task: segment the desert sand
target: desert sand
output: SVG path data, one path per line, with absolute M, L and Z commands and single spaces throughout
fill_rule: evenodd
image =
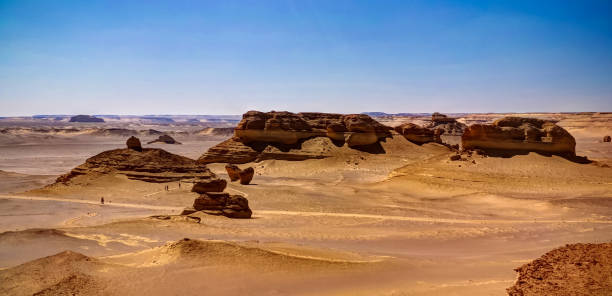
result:
M 137 121 L 81 124 L 4 120 L 0 140 L 0 255 L 0 293 L 8 295 L 56 295 L 67 292 L 88 295 L 484 295 L 504 295 L 517 281 L 516 269 L 554 249 L 572 243 L 609 243 L 612 239 L 612 144 L 601 141 L 612 129 L 612 114 L 593 113 L 585 114 L 523 114 L 519 115 L 555 120 L 576 138 L 576 155 L 587 156 L 593 163 L 577 163 L 559 156 L 547 156 L 531 153 L 506 158 L 463 154 L 464 161 L 449 160 L 456 152 L 439 143 L 413 144 L 395 131 L 380 144 L 381 150 L 373 152 L 335 145 L 327 138 L 308 139 L 302 146 L 325 152 L 326 158 L 297 161 L 269 159 L 237 165 L 255 168 L 255 176 L 249 186 L 229 181 L 223 162 L 206 165 L 218 177 L 228 181 L 227 192 L 246 197 L 253 212 L 252 219 L 232 219 L 198 213 L 188 216 L 177 215 L 195 198 L 189 183 L 147 183 L 117 173 L 83 180 L 79 186 L 48 185 L 90 157 L 107 150 L 123 148 L 130 132 L 107 129 L 119 127 L 137 131 L 145 148 L 158 148 L 196 160 L 209 148 L 229 138 L 226 125 L 141 123 Z M 457 120 L 466 124 L 489 123 L 506 114 L 462 114 Z M 408 117 L 388 116 L 375 119 L 390 126 L 427 120 L 418 116 Z M 161 143 L 144 144 L 160 136 L 149 129 L 170 133 L 181 145 Z M 593 293 L 609 294 L 605 287 Z

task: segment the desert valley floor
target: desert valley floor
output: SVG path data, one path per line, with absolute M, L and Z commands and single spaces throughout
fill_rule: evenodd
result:
M 80 131 L 68 134 L 36 131 L 33 123 L 3 122 L 5 131 L 0 138 L 0 295 L 57 295 L 61 294 L 98 295 L 504 295 L 517 279 L 516 269 L 553 249 L 572 243 L 606 243 L 612 241 L 612 144 L 601 141 L 604 135 L 612 134 L 612 114 L 534 114 L 529 116 L 553 118 L 576 138 L 576 153 L 595 161 L 584 165 L 558 156 L 544 156 L 534 153 L 505 158 L 473 154 L 464 161 L 449 161 L 454 152 L 437 143 L 415 145 L 396 133 L 381 143 L 382 151 L 374 153 L 331 145 L 329 141 L 313 141 L 309 144 L 328 151 L 333 157 L 295 161 L 267 159 L 238 166 L 255 168 L 255 175 L 249 186 L 229 181 L 223 162 L 206 166 L 220 178 L 228 180 L 228 192 L 246 197 L 253 212 L 252 219 L 232 219 L 198 213 L 187 217 L 178 214 L 195 200 L 189 184 L 151 183 L 131 180 L 122 175 L 103 176 L 81 186 L 43 187 L 97 153 L 125 146 L 126 135 L 98 132 L 107 126 L 92 124 L 70 126 Z M 231 134 L 198 131 L 205 127 L 157 125 L 137 125 L 138 129 L 164 129 L 183 144 L 154 143 L 142 146 L 163 149 L 195 160 L 212 146 L 229 138 Z M 464 115 L 464 121 L 490 121 L 503 115 Z M 382 118 L 378 121 L 390 125 L 420 118 Z M 141 140 L 150 141 L 157 136 L 141 135 Z

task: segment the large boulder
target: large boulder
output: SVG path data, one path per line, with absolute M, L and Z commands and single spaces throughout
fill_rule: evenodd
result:
M 241 170 L 238 166 L 231 164 L 227 164 L 225 167 L 226 170 L 231 181 L 236 181 L 240 179 L 240 174 Z
M 532 118 L 507 117 L 498 120 L 489 125 L 487 124 L 475 124 L 466 129 L 462 137 L 462 147 L 464 150 L 475 149 L 480 149 L 491 154 L 511 155 L 524 154 L 531 152 L 535 152 L 548 155 L 558 155 L 566 157 L 575 157 L 575 147 L 576 143 L 574 137 L 565 130 L 553 122 Z
M 202 182 L 198 182 L 194 184 L 191 191 L 194 192 L 198 193 L 217 192 L 222 192 L 226 187 L 227 183 L 228 182 L 222 179 L 211 179 Z
M 193 211 L 189 208 L 183 211 L 186 214 L 191 214 L 197 211 L 201 211 L 207 214 L 216 215 L 222 215 L 231 218 L 251 218 L 252 212 L 249 207 L 247 199 L 239 195 L 229 195 L 228 193 L 220 192 L 210 192 L 208 193 L 202 194 L 194 200 L 193 207 Z
M 141 143 L 139 139 L 133 136 L 131 136 L 126 142 L 127 148 L 133 150 L 137 151 L 142 152 L 142 148 Z
M 234 130 L 234 137 L 213 147 L 198 159 L 201 163 L 223 162 L 228 163 L 245 163 L 262 159 L 274 159 L 301 160 L 328 157 L 322 153 L 314 151 L 305 153 L 301 153 L 303 142 L 309 139 L 322 137 L 331 139 L 335 144 L 357 148 L 376 144 L 386 137 L 390 136 L 390 128 L 379 123 L 367 115 L 361 114 L 352 114 L 348 115 L 325 113 L 304 113 L 278 112 L 274 111 L 269 112 L 250 111 L 244 114 L 241 121 Z M 273 147 L 281 152 L 266 153 L 268 147 Z
M 253 167 L 249 167 L 239 172 L 240 184 L 244 185 L 248 185 L 251 181 L 254 175 L 254 171 Z

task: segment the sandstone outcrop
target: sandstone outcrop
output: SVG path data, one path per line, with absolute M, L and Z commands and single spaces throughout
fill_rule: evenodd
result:
M 322 137 L 331 139 L 338 146 L 345 145 L 354 148 L 366 147 L 370 145 L 374 145 L 390 135 L 391 128 L 383 125 L 364 114 L 354 114 L 348 115 L 323 113 L 260 112 L 256 111 L 249 111 L 243 115 L 243 118 L 234 131 L 234 137 L 211 148 L 197 160 L 202 163 L 224 162 L 229 163 L 245 163 L 261 159 L 300 160 L 329 157 L 320 151 L 313 150 L 309 151 L 302 149 L 303 142 L 309 139 Z
M 224 191 L 227 185 L 226 181 L 222 179 L 211 179 L 204 181 L 200 182 L 196 182 L 193 186 L 191 191 L 194 192 L 198 193 L 215 192 L 220 192 Z
M 194 200 L 193 209 L 196 211 L 201 211 L 207 214 L 214 215 L 222 215 L 231 218 L 251 218 L 252 212 L 248 205 L 248 200 L 240 195 L 230 195 L 229 193 L 221 192 L 207 192 L 209 193 L 204 193 Z
M 148 144 L 157 143 L 157 142 L 161 143 L 170 144 L 182 144 L 170 136 L 165 134 L 158 137 L 158 138 L 152 141 L 148 142 Z
M 140 152 L 142 151 L 142 148 L 141 143 L 139 139 L 133 136 L 131 136 L 126 142 L 127 148 L 133 150 Z
M 240 173 L 241 169 L 238 166 L 230 164 L 226 164 L 225 168 L 231 181 L 236 181 L 240 179 Z
M 507 155 L 526 154 L 530 152 L 535 152 L 547 155 L 558 155 L 566 157 L 575 157 L 575 147 L 576 143 L 574 137 L 565 130 L 554 123 L 555 122 L 531 118 L 509 117 L 498 120 L 489 125 L 487 124 L 474 124 L 467 129 L 462 136 L 462 147 L 464 150 L 475 149 L 481 149 L 490 154 L 494 154 Z
M 240 180 L 241 185 L 248 185 L 252 179 L 254 175 L 254 170 L 251 166 L 243 170 L 238 167 L 238 166 L 231 164 L 227 164 L 225 167 L 229 177 L 232 182 Z
M 240 180 L 240 184 L 244 185 L 248 185 L 251 181 L 254 175 L 254 169 L 251 167 L 249 167 L 245 169 L 240 171 L 239 174 Z
M 411 123 L 406 123 L 396 127 L 395 130 L 402 135 L 408 140 L 419 145 L 432 142 L 450 145 L 456 145 L 460 143 L 461 136 L 466 128 L 465 124 L 457 122 L 455 118 L 447 117 L 446 115 L 436 112 L 432 114 L 431 123 L 421 126 Z
M 88 115 L 78 115 L 70 118 L 69 122 L 105 122 L 104 119 Z
M 604 142 L 610 142 L 612 141 L 612 137 L 608 135 L 606 136 L 604 136 L 603 141 Z
M 161 149 L 142 149 L 138 150 L 135 144 L 138 139 L 133 137 L 128 140 L 128 146 L 133 148 L 122 149 L 118 149 L 106 151 L 87 159 L 85 163 L 75 168 L 68 173 L 59 177 L 55 182 L 69 184 L 73 178 L 84 175 L 122 174 L 133 180 L 138 180 L 148 182 L 159 183 L 175 181 L 198 182 L 207 181 L 216 177 L 206 166 L 198 163 L 194 160 L 167 152 Z
M 516 283 L 507 290 L 509 296 L 529 295 L 608 295 L 612 289 L 612 243 L 588 244 L 578 243 L 555 249 L 535 260 L 516 269 L 519 274 Z

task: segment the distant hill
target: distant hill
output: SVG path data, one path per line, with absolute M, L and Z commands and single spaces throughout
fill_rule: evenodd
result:
M 78 115 L 70 118 L 70 122 L 105 122 L 104 119 L 88 115 Z

